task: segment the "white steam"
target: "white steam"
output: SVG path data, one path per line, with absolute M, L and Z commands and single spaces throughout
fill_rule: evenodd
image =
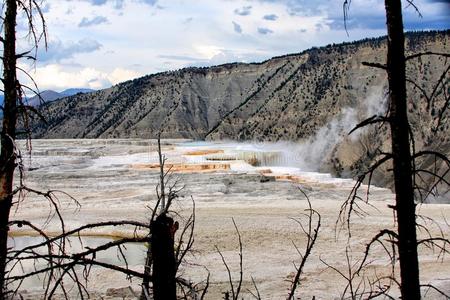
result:
M 223 141 L 225 146 L 238 151 L 244 152 L 243 156 L 256 157 L 264 166 L 278 166 L 299 168 L 303 171 L 317 172 L 328 160 L 333 149 L 347 137 L 354 141 L 365 131 L 361 128 L 349 136 L 348 134 L 358 123 L 367 118 L 376 114 L 381 115 L 384 113 L 386 100 L 383 96 L 383 91 L 382 87 L 376 87 L 371 90 L 369 96 L 360 102 L 358 107 L 344 107 L 338 115 L 306 140 L 299 142 L 290 142 L 282 141 L 274 143 L 263 142 L 243 143 L 238 143 L 230 141 Z
M 299 157 L 299 166 L 302 170 L 313 171 L 317 171 L 329 156 L 337 144 L 338 144 L 343 140 L 350 130 L 354 128 L 358 121 L 356 109 L 351 108 L 344 108 L 339 115 L 332 120 L 326 125 L 318 130 L 314 136 L 312 136 L 297 146 L 296 152 Z
M 384 113 L 386 104 L 386 99 L 383 95 L 383 87 L 374 87 L 371 91 L 368 97 L 359 103 L 359 109 L 350 107 L 346 107 L 342 109 L 340 114 L 338 115 L 327 124 L 321 128 L 311 137 L 297 145 L 295 152 L 298 157 L 298 166 L 304 170 L 313 171 L 318 171 L 322 165 L 326 162 L 334 148 L 346 138 L 349 132 L 360 122 L 366 118 L 376 115 L 380 115 Z M 363 132 L 364 134 L 365 129 L 359 129 L 349 136 L 352 141 L 356 141 Z
M 366 116 L 364 117 L 370 117 L 374 115 L 382 115 L 386 112 L 387 94 L 382 86 L 378 86 L 380 87 L 375 87 L 371 89 L 371 92 L 367 98 L 361 103 L 363 108 L 363 112 L 365 109 Z
M 360 102 L 359 108 L 345 107 L 341 110 L 341 113 L 334 118 L 327 124 L 318 130 L 315 134 L 304 141 L 298 143 L 286 153 L 293 151 L 295 159 L 286 159 L 291 162 L 296 166 L 306 171 L 318 171 L 322 165 L 326 162 L 334 148 L 348 136 L 353 142 L 358 139 L 361 134 L 365 132 L 364 128 L 358 130 L 354 132 L 349 136 L 348 133 L 360 122 L 365 119 L 374 115 L 382 115 L 386 109 L 386 98 L 382 87 L 374 87 L 367 98 Z

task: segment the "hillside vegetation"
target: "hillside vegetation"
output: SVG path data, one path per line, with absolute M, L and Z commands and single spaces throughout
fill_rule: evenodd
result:
M 365 66 L 361 62 L 385 63 L 386 51 L 386 38 L 375 38 L 355 42 L 310 49 L 298 54 L 276 57 L 261 63 L 236 63 L 204 68 L 191 68 L 149 75 L 99 91 L 67 97 L 49 104 L 41 108 L 49 123 L 36 122 L 33 129 L 35 138 L 74 138 L 155 137 L 159 129 L 163 129 L 162 137 L 216 140 L 220 139 L 274 141 L 284 140 L 309 142 L 327 140 L 320 165 L 322 169 L 331 170 L 340 175 L 346 175 L 365 164 L 378 147 L 389 149 L 386 144 L 387 130 L 376 127 L 347 137 L 346 133 L 357 123 L 368 116 L 384 112 L 387 79 L 384 70 Z M 408 77 L 418 85 L 409 84 L 409 112 L 417 146 L 433 147 L 449 154 L 450 138 L 448 116 L 444 113 L 438 125 L 437 120 L 444 105 L 446 88 L 437 88 L 435 101 L 428 104 L 420 89 L 430 94 L 442 73 L 450 64 L 444 57 L 432 55 L 409 60 L 407 67 Z M 427 51 L 450 53 L 449 41 L 450 31 L 407 33 L 406 49 L 407 55 Z M 382 133 L 375 138 L 374 131 Z

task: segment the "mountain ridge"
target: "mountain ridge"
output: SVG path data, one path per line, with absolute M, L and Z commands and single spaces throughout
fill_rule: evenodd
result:
M 31 97 L 27 98 L 27 103 L 28 105 L 37 106 L 41 105 L 41 102 L 51 102 L 59 99 L 65 97 L 72 96 L 79 93 L 87 93 L 94 92 L 95 90 L 87 88 L 71 88 L 64 90 L 61 92 L 57 92 L 53 90 L 45 90 L 40 92 L 39 95 L 35 95 Z M 0 96 L 0 105 L 3 105 L 4 100 L 4 96 L 2 93 Z M 0 116 L 2 115 L 2 111 L 0 111 Z
M 53 136 L 88 137 L 134 137 L 138 136 L 143 137 L 155 136 L 158 126 L 163 124 L 157 121 L 150 122 L 153 128 L 151 131 L 142 130 L 142 121 L 146 118 L 141 114 L 131 121 L 136 123 L 130 126 L 123 124 L 124 120 L 117 115 L 119 111 L 124 112 L 128 110 L 127 106 L 140 102 L 140 107 L 148 109 L 148 114 L 157 109 L 159 99 L 153 99 L 148 90 L 164 95 L 171 94 L 167 92 L 155 91 L 155 88 L 179 89 L 170 96 L 177 96 L 178 103 L 167 101 L 161 104 L 167 108 L 160 112 L 167 117 L 165 123 L 174 123 L 170 118 L 174 113 L 178 118 L 180 106 L 192 113 L 202 105 L 207 107 L 202 108 L 210 110 L 209 115 L 195 115 L 195 117 L 204 118 L 201 130 L 189 130 L 185 128 L 177 128 L 182 130 L 169 132 L 164 135 L 171 137 L 189 137 L 199 139 L 207 137 L 213 139 L 227 134 L 215 134 L 212 129 L 218 126 L 226 120 L 225 115 L 233 114 L 232 110 L 237 110 L 257 96 L 260 87 L 255 86 L 257 80 L 276 80 L 277 74 L 270 74 L 279 68 L 278 72 L 291 73 L 291 78 L 288 76 L 279 82 L 278 90 L 272 88 L 268 96 L 279 91 L 299 72 L 309 71 L 317 65 L 320 53 L 334 51 L 353 52 L 357 48 L 367 45 L 380 48 L 384 37 L 353 42 L 308 49 L 299 53 L 278 56 L 262 62 L 245 64 L 246 63 L 233 63 L 210 67 L 191 67 L 179 70 L 147 75 L 92 94 L 94 100 L 97 95 L 106 97 L 105 102 L 115 107 L 118 111 L 101 112 L 107 122 L 100 125 L 104 130 L 91 128 L 99 123 L 99 117 L 95 114 L 87 115 L 89 108 L 85 107 L 81 112 L 90 120 L 82 132 L 72 133 L 59 130 L 54 126 L 47 128 L 36 128 L 37 137 Z M 199 82 L 189 82 L 188 77 L 204 80 L 206 76 L 212 80 L 221 74 L 235 71 L 243 73 L 253 73 L 260 78 L 256 78 L 248 85 L 250 79 L 239 77 L 239 82 L 230 80 L 221 84 L 228 84 L 228 89 L 236 89 L 238 94 L 227 91 L 218 90 L 223 95 L 216 95 L 209 93 L 208 88 L 195 86 Z M 203 97 L 207 100 L 213 100 L 219 96 L 223 96 L 220 111 L 218 106 L 211 112 L 211 107 L 215 103 L 202 103 L 201 99 L 196 101 L 195 106 L 184 105 L 181 93 L 191 84 L 198 88 L 199 94 L 193 95 L 199 98 Z M 315 90 L 312 94 L 320 99 L 330 83 L 326 78 L 318 78 L 313 84 Z M 407 33 L 408 38 L 417 39 L 422 36 L 442 35 L 448 38 L 448 31 L 440 32 L 418 33 Z M 108 128 L 114 125 L 113 119 L 121 122 L 119 128 Z M 87 98 L 76 97 L 71 100 L 86 102 Z M 130 92 L 130 98 L 123 93 L 132 89 L 139 90 Z M 162 121 L 160 116 L 152 116 L 152 119 Z M 188 122 L 195 126 L 199 126 L 190 118 Z M 270 133 L 269 138 L 273 140 L 279 140 L 278 136 L 274 138 Z M 117 99 L 123 103 L 122 107 L 118 107 Z M 248 139 L 247 135 L 243 134 L 239 139 Z M 254 95 L 247 91 L 253 88 Z M 136 98 L 147 97 L 146 101 Z M 256 69 L 262 68 L 266 69 L 260 72 Z M 296 139 L 293 135 L 286 139 Z M 215 82 L 206 82 L 212 86 Z M 293 63 L 298 71 L 293 70 Z M 226 97 L 233 98 L 224 101 Z M 264 138 L 259 133 L 258 138 Z M 207 93 L 201 96 L 201 92 Z M 309 135 L 311 130 L 307 130 Z
M 28 98 L 28 104 L 34 106 L 38 106 L 42 104 L 43 103 L 51 102 L 55 101 L 64 97 L 67 97 L 75 95 L 79 93 L 88 93 L 93 92 L 96 90 L 85 88 L 70 88 L 64 90 L 60 92 L 57 92 L 53 90 L 45 90 L 40 92 L 39 95 L 31 96 L 33 97 Z
M 42 111 L 47 117 L 48 124 L 32 123 L 35 138 L 101 138 L 130 137 L 153 138 L 161 131 L 162 138 L 184 138 L 218 140 L 222 139 L 272 141 L 288 140 L 315 145 L 320 148 L 310 149 L 302 154 L 310 158 L 312 163 L 327 171 L 331 170 L 339 175 L 345 175 L 368 162 L 362 158 L 364 152 L 370 154 L 379 148 L 388 149 L 388 132 L 384 129 L 376 135 L 369 130 L 346 137 L 352 126 L 375 113 L 381 113 L 386 104 L 385 97 L 387 86 L 386 75 L 383 70 L 363 66 L 362 61 L 385 64 L 386 50 L 385 36 L 353 42 L 308 49 L 300 53 L 279 56 L 259 63 L 233 63 L 210 67 L 194 67 L 148 75 L 99 91 L 67 97 L 43 106 Z M 409 84 L 408 88 L 409 98 L 408 108 L 412 127 L 417 133 L 417 146 L 428 145 L 432 142 L 446 153 L 450 152 L 450 137 L 447 113 L 437 129 L 433 119 L 442 107 L 444 93 L 440 91 L 432 109 L 426 105 L 421 90 Z M 432 90 L 448 63 L 446 57 L 431 55 L 410 60 L 407 66 L 408 77 L 423 90 Z M 407 55 L 423 52 L 450 53 L 450 30 L 406 33 L 406 47 Z

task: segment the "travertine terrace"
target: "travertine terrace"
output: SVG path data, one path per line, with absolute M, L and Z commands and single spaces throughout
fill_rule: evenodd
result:
M 247 289 L 253 290 L 251 276 L 255 280 L 263 299 L 281 299 L 286 297 L 295 268 L 300 259 L 293 243 L 303 250 L 305 236 L 293 218 L 304 218 L 303 214 L 308 207 L 305 197 L 300 190 L 304 191 L 311 200 L 312 206 L 322 215 L 322 225 L 317 243 L 306 265 L 299 292 L 302 299 L 332 299 L 339 298 L 346 283 L 337 273 L 326 266 L 321 260 L 341 270 L 346 270 L 345 249 L 350 246 L 352 262 L 360 261 L 365 246 L 380 229 L 393 227 L 392 211 L 387 206 L 393 202 L 393 196 L 389 190 L 373 187 L 370 196 L 370 206 L 363 207 L 368 214 L 364 218 L 352 217 L 351 240 L 337 221 L 340 208 L 355 183 L 349 179 L 336 179 L 326 174 L 302 171 L 283 159 L 279 166 L 272 154 L 262 165 L 265 149 L 262 145 L 219 143 L 189 143 L 185 141 L 163 140 L 163 151 L 168 159 L 167 164 L 173 166 L 173 175 L 184 188 L 173 207 L 180 215 L 175 217 L 181 222 L 192 210 L 191 195 L 195 203 L 197 216 L 194 251 L 187 259 L 181 271 L 182 276 L 195 282 L 206 280 L 205 266 L 211 273 L 211 286 L 207 299 L 220 299 L 227 286 L 227 273 L 214 246 L 220 248 L 234 273 L 238 267 L 238 244 L 231 218 L 235 220 L 243 239 L 244 280 L 243 299 L 253 299 Z M 146 221 L 150 213 L 149 209 L 155 202 L 155 189 L 158 179 L 156 143 L 148 140 L 34 140 L 30 157 L 24 149 L 25 180 L 31 188 L 64 190 L 80 202 L 80 209 L 67 197 L 60 195 L 59 200 L 68 228 L 91 222 L 127 219 Z M 450 262 L 445 256 L 442 261 L 430 249 L 420 248 L 421 282 L 432 283 L 446 291 L 450 292 Z M 123 276 L 96 268 L 92 272 L 90 287 L 92 297 L 121 298 L 108 288 L 130 287 L 139 291 L 140 280 L 127 281 Z M 13 218 L 30 220 L 39 225 L 46 225 L 49 212 L 46 201 L 30 194 L 19 204 Z M 450 205 L 428 204 L 419 206 L 419 213 L 434 219 L 447 234 Z M 130 245 L 131 268 L 142 269 L 145 252 L 145 246 Z M 387 271 L 388 259 L 380 246 L 374 252 L 372 265 L 380 275 Z M 132 233 L 118 229 L 108 231 L 90 232 L 91 240 L 103 241 L 106 236 L 124 236 Z M 11 243 L 19 246 L 31 233 L 23 229 L 13 231 Z M 25 298 L 32 298 L 39 294 L 40 286 L 35 282 L 23 286 Z M 44 229 L 49 233 L 57 233 L 57 222 L 50 221 Z M 227 155 L 227 160 L 207 160 L 212 155 Z M 240 158 L 256 157 L 255 167 Z M 439 299 L 436 293 L 429 292 L 425 299 Z M 436 234 L 438 228 L 430 226 L 430 230 Z

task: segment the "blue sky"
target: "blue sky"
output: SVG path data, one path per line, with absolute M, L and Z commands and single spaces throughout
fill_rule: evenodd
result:
M 44 51 L 43 45 L 39 48 L 37 64 L 31 65 L 24 62 L 20 65 L 32 74 L 41 90 L 52 89 L 59 91 L 68 88 L 105 88 L 117 83 L 147 74 L 191 66 L 206 66 L 230 62 L 250 62 L 261 61 L 274 56 L 298 52 L 311 47 L 377 36 L 386 34 L 383 0 L 352 0 L 348 20 L 348 36 L 344 29 L 342 0 L 123 0 L 47 0 L 42 3 L 48 31 L 48 50 Z M 414 0 L 423 17 L 404 1 L 405 30 L 442 29 L 450 28 L 450 0 Z M 19 36 L 24 36 L 23 16 L 19 24 Z M 21 48 L 27 48 L 27 38 L 21 38 Z

